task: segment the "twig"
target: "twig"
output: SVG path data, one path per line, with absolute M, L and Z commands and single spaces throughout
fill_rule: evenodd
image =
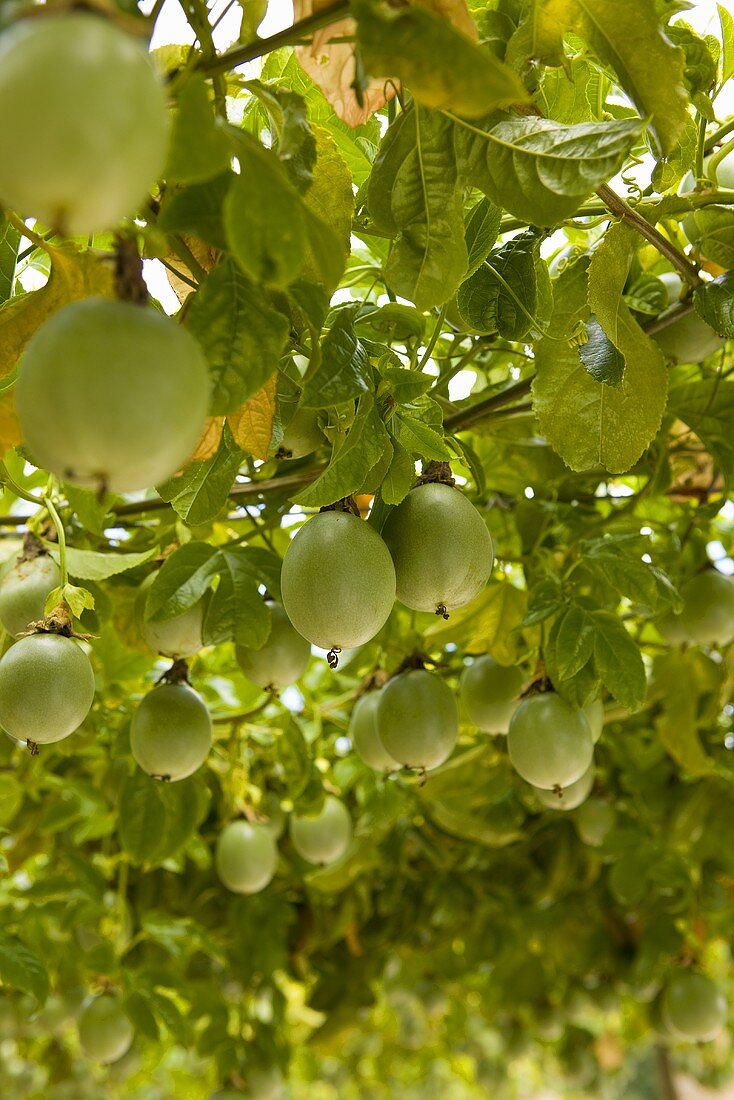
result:
M 645 218 L 605 184 L 598 188 L 596 192 L 611 212 L 625 221 L 644 237 L 679 270 L 689 284 L 694 287 L 700 285 L 701 279 L 697 268 Z

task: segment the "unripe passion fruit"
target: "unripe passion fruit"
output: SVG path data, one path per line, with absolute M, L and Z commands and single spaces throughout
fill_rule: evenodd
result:
M 681 612 L 670 620 L 670 629 L 661 624 L 664 633 L 672 639 L 685 640 L 696 645 L 728 645 L 734 638 L 734 579 L 723 575 L 714 569 L 708 569 L 694 577 L 680 588 L 683 605 Z
M 426 770 L 436 768 L 448 758 L 455 746 L 458 734 L 458 711 L 453 693 L 440 677 L 422 668 L 402 673 L 390 680 L 381 691 L 377 711 L 377 729 L 379 738 L 389 755 L 406 767 Z
M 310 817 L 292 816 L 290 825 L 291 839 L 296 850 L 302 858 L 314 864 L 325 865 L 335 862 L 346 852 L 352 837 L 352 826 L 351 819 L 343 803 L 333 795 L 327 795 L 321 810 L 317 815 Z
M 603 731 L 605 715 L 603 700 L 597 698 L 586 703 L 582 709 L 587 719 L 591 731 L 593 742 L 596 744 L 599 740 Z
M 666 357 L 677 363 L 698 363 L 723 347 L 725 341 L 696 312 L 689 312 L 654 334 L 654 339 Z
M 587 845 L 596 847 L 600 846 L 614 825 L 616 817 L 613 807 L 607 802 L 601 799 L 589 799 L 582 804 L 576 819 L 576 826 L 581 840 Z
M 533 786 L 548 790 L 558 787 L 562 789 L 580 779 L 591 763 L 593 755 L 593 739 L 585 713 L 572 707 L 553 691 L 531 696 L 522 701 L 513 715 L 508 732 L 508 749 L 511 762 L 516 771 Z
M 94 677 L 89 659 L 77 643 L 66 637 L 50 634 L 35 634 L 19 640 L 9 649 L 0 662 L 0 725 L 13 737 L 19 740 L 47 744 L 61 740 L 76 730 L 86 718 L 94 698 Z
M 594 784 L 595 772 L 593 762 L 579 779 L 558 791 L 534 788 L 534 792 L 539 801 L 547 808 L 566 811 L 577 808 L 586 800 Z
M 706 975 L 693 971 L 681 971 L 669 979 L 662 996 L 661 1009 L 662 1020 L 675 1036 L 692 1041 L 708 1041 L 716 1038 L 725 1025 L 727 1016 L 727 1005 L 725 997 L 714 981 Z
M 297 459 L 309 455 L 325 443 L 325 438 L 318 424 L 318 418 L 319 414 L 317 410 L 303 408 L 297 410 L 285 430 L 280 444 L 279 451 L 286 458 Z
M 173 659 L 184 659 L 192 656 L 200 650 L 203 644 L 202 634 L 205 604 L 202 599 L 188 610 L 170 619 L 159 622 L 145 620 L 145 607 L 147 596 L 155 578 L 152 574 L 141 585 L 135 604 L 136 617 L 141 637 L 147 647 L 154 652 Z
M 386 622 L 395 600 L 395 570 L 386 545 L 372 527 L 354 515 L 344 512 L 327 511 L 313 516 L 297 533 L 285 552 L 281 577 L 281 586 L 284 608 L 295 629 L 312 643 L 327 650 L 352 648 L 369 641 Z
M 121 999 L 116 994 L 106 993 L 95 998 L 85 1006 L 80 1015 L 78 1024 L 80 1041 L 86 1055 L 90 1058 L 103 1064 L 110 1064 L 120 1059 L 130 1049 L 134 1036 L 134 1028 L 123 1011 Z
M 400 505 L 391 512 L 384 526 L 383 535 L 395 565 L 398 599 L 410 609 L 441 613 L 464 606 L 476 596 L 487 582 L 493 565 L 493 548 L 491 536 L 478 511 L 457 489 L 442 483 L 428 483 L 411 490 Z
M 13 637 L 17 637 L 28 629 L 30 623 L 43 619 L 46 597 L 61 584 L 61 575 L 58 565 L 49 555 L 43 554 L 28 560 L 21 560 L 5 575 L 0 586 L 0 621 L 5 630 Z
M 277 864 L 278 854 L 275 838 L 267 826 L 240 820 L 228 824 L 218 837 L 216 852 L 216 868 L 220 879 L 229 890 L 243 894 L 254 894 L 265 888 L 273 878 Z
M 311 654 L 311 644 L 296 631 L 282 607 L 274 602 L 271 606 L 271 631 L 263 647 L 257 649 L 241 646 L 236 647 L 237 660 L 245 676 L 252 682 L 263 688 L 281 690 L 299 679 L 308 665 Z
M 88 488 L 125 492 L 151 487 L 174 474 L 192 451 L 201 434 L 208 406 L 209 381 L 206 364 L 198 342 L 176 323 L 155 311 L 127 303 L 94 298 L 68 305 L 44 323 L 29 342 L 21 360 L 16 391 L 18 415 L 24 439 L 36 461 L 55 475 Z
M 459 698 L 468 718 L 479 729 L 489 733 L 506 734 L 510 720 L 516 708 L 523 681 L 523 675 L 520 669 L 514 666 L 509 668 L 499 665 L 487 654 L 474 659 L 472 663 L 463 670 L 460 683 Z
M 0 199 L 7 205 L 69 235 L 86 235 L 115 227 L 123 217 L 135 214 L 146 193 L 163 169 L 168 142 L 168 120 L 164 92 L 140 41 L 111 24 L 106 18 L 86 13 L 67 13 L 55 16 L 30 19 L 1 33 L 0 45 Z
M 132 755 L 143 770 L 153 777 L 173 781 L 181 780 L 194 773 L 205 761 L 211 746 L 212 732 L 211 718 L 203 701 L 197 692 L 183 684 L 165 684 L 155 688 L 142 699 L 132 719 L 130 737 Z
M 385 773 L 398 769 L 400 765 L 385 749 L 379 737 L 377 727 L 377 712 L 380 696 L 380 691 L 371 691 L 356 700 L 350 719 L 348 733 L 356 753 L 367 765 L 377 771 Z

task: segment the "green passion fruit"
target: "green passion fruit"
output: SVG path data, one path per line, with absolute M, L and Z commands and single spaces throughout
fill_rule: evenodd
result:
M 236 646 L 236 658 L 245 676 L 252 682 L 263 688 L 281 690 L 299 679 L 308 665 L 311 654 L 311 644 L 298 633 L 291 623 L 285 611 L 279 604 L 271 603 L 270 607 L 271 615 L 271 631 L 265 643 L 259 650 L 241 646 Z
M 93 671 L 88 657 L 75 641 L 56 634 L 36 634 L 21 639 L 10 648 L 0 661 L 0 725 L 13 737 L 19 740 L 45 744 L 56 742 L 71 734 L 82 724 L 92 705 L 95 687 Z
M 389 755 L 402 765 L 414 769 L 429 770 L 437 767 L 449 757 L 456 743 L 458 732 L 458 712 L 455 698 L 449 687 L 439 676 L 424 669 L 415 669 L 401 673 L 390 680 L 380 692 L 377 710 L 377 730 L 380 741 Z
M 201 434 L 208 407 L 209 379 L 204 355 L 195 339 L 167 316 L 129 303 L 92 298 L 66 306 L 42 325 L 29 342 L 21 360 L 16 388 L 17 411 L 24 440 L 36 462 L 62 479 L 87 488 L 126 492 L 152 487 L 174 474 L 193 450 Z
M 279 448 L 279 454 L 286 458 L 295 459 L 301 458 L 311 454 L 325 443 L 325 437 L 319 426 L 319 414 L 318 410 L 303 408 L 297 410 L 285 429 Z
M 169 123 L 164 91 L 141 42 L 98 14 L 73 12 L 24 20 L 0 34 L 0 200 L 7 205 L 69 235 L 88 235 L 115 227 L 123 217 L 135 215 L 149 188 L 163 170 L 167 149 Z
M 395 565 L 398 599 L 410 609 L 446 614 L 469 603 L 487 583 L 493 564 L 493 548 L 491 536 L 478 511 L 458 489 L 442 483 L 429 483 L 415 487 L 390 514 L 383 529 L 383 535 Z
M 593 738 L 587 718 L 583 711 L 575 709 L 553 691 L 529 696 L 519 704 L 511 720 L 508 735 L 508 749 L 511 763 L 520 776 L 535 787 L 547 790 L 562 789 L 579 780 L 591 764 L 593 755 Z
M 18 561 L 4 577 L 0 586 L 0 622 L 5 630 L 13 637 L 17 637 L 27 630 L 32 622 L 37 622 L 43 618 L 46 599 L 51 592 L 61 584 L 60 568 L 48 554 L 41 554 L 33 558 Z
M 543 806 L 550 809 L 566 811 L 579 807 L 587 798 L 594 784 L 595 770 L 592 763 L 579 779 L 560 790 L 550 790 L 539 788 L 534 788 L 534 793 Z
M 666 327 L 655 333 L 653 338 L 666 357 L 677 363 L 698 363 L 722 348 L 725 341 L 696 312 L 689 312 L 673 321 Z
M 317 865 L 327 865 L 336 861 L 344 855 L 352 839 L 352 822 L 346 807 L 339 799 L 332 795 L 327 795 L 320 812 L 313 816 L 292 816 L 290 826 L 291 838 L 295 849 L 304 860 Z
M 264 889 L 271 881 L 275 873 L 278 857 L 276 841 L 270 829 L 265 825 L 239 820 L 228 824 L 220 834 L 217 842 L 215 862 L 218 875 L 223 884 L 231 891 L 243 894 L 254 894 Z
M 123 1009 L 120 997 L 112 993 L 104 993 L 90 1001 L 82 1010 L 78 1023 L 79 1037 L 83 1050 L 88 1057 L 103 1064 L 111 1064 L 124 1056 L 132 1044 L 134 1036 L 134 1029 Z
M 723 993 L 712 979 L 702 973 L 690 970 L 682 970 L 670 978 L 662 994 L 661 1015 L 663 1022 L 674 1036 L 691 1041 L 709 1041 L 717 1037 L 724 1027 L 727 1019 L 727 1004 Z
M 506 734 L 513 714 L 516 709 L 523 682 L 523 674 L 518 667 L 505 667 L 498 664 L 487 654 L 476 658 L 462 672 L 459 690 L 459 700 L 469 720 L 481 731 L 498 734 Z
M 722 574 L 713 569 L 706 569 L 682 586 L 680 592 L 683 602 L 682 610 L 659 624 L 663 634 L 673 645 L 685 642 L 696 645 L 728 645 L 734 638 L 734 578 Z
M 379 772 L 387 773 L 397 769 L 401 766 L 385 749 L 378 735 L 377 720 L 377 713 L 380 697 L 380 691 L 370 691 L 359 698 L 355 703 L 349 722 L 348 735 L 357 754 L 368 766 Z
M 390 554 L 383 540 L 369 524 L 350 513 L 327 511 L 313 516 L 297 533 L 287 548 L 283 562 L 281 578 L 283 605 L 288 617 L 298 633 L 315 645 L 328 650 L 353 648 L 369 641 L 386 622 L 395 600 L 395 572 Z
M 155 688 L 142 699 L 133 717 L 130 732 L 130 744 L 133 757 L 141 768 L 153 777 L 173 781 L 181 780 L 192 774 L 205 762 L 211 746 L 212 728 L 210 715 L 200 695 L 186 684 L 164 684 Z
M 587 719 L 592 734 L 592 738 L 595 744 L 598 742 L 603 731 L 605 716 L 604 704 L 601 699 L 597 698 L 586 703 L 582 709 Z
M 170 619 L 159 622 L 145 620 L 145 606 L 148 594 L 155 578 L 152 574 L 141 585 L 135 604 L 135 613 L 140 635 L 146 646 L 154 652 L 172 659 L 183 659 L 193 656 L 202 648 L 203 642 L 202 636 L 205 607 L 205 601 L 201 600 L 188 610 Z
M 583 802 L 576 817 L 576 828 L 583 843 L 593 847 L 598 847 L 602 845 L 606 837 L 614 826 L 616 819 L 615 809 L 605 800 L 594 798 Z

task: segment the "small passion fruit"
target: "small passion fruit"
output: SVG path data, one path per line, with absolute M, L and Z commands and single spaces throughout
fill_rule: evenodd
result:
M 216 850 L 216 868 L 220 879 L 227 888 L 233 892 L 250 895 L 263 890 L 271 881 L 275 873 L 278 857 L 277 845 L 271 830 L 266 825 L 239 820 L 228 824 L 219 835 Z
M 505 667 L 498 664 L 487 654 L 475 658 L 462 672 L 459 691 L 459 699 L 469 720 L 480 730 L 496 734 L 506 734 L 513 714 L 516 708 L 523 683 L 523 672 L 515 666 Z
M 352 838 L 352 822 L 346 807 L 339 799 L 332 795 L 327 795 L 320 812 L 313 816 L 292 816 L 290 826 L 291 839 L 296 850 L 303 859 L 314 864 L 324 866 L 335 862 L 345 854 Z
M 5 575 L 0 585 L 0 622 L 5 630 L 13 637 L 18 637 L 29 629 L 30 624 L 43 618 L 46 599 L 61 583 L 60 568 L 49 554 L 40 554 L 32 558 L 19 560 Z
M 550 691 L 530 696 L 521 702 L 513 715 L 508 732 L 508 748 L 511 763 L 520 776 L 535 787 L 547 790 L 563 789 L 580 779 L 590 766 L 593 758 L 593 739 L 588 720 L 583 711 L 575 709 L 554 692 Z
M 356 753 L 370 768 L 385 774 L 400 768 L 400 764 L 386 751 L 379 737 L 377 723 L 377 711 L 380 699 L 380 691 L 371 691 L 359 697 L 354 706 L 350 719 L 348 733 Z
M 8 650 L 0 661 L 0 725 L 15 739 L 41 744 L 50 744 L 61 740 L 73 733 L 84 721 L 92 705 L 95 689 L 94 676 L 89 659 L 77 642 L 62 635 L 39 633 L 21 639 Z
M 123 1010 L 121 998 L 115 993 L 105 993 L 94 998 L 83 1008 L 78 1021 L 79 1036 L 82 1047 L 88 1057 L 105 1065 L 115 1062 L 124 1056 L 131 1047 L 134 1037 L 134 1028 Z
M 403 766 L 415 769 L 428 770 L 436 768 L 450 756 L 458 738 L 458 712 L 455 698 L 451 690 L 437 674 L 422 668 L 403 672 L 389 680 L 380 693 L 376 712 L 378 736 L 386 752 Z
M 155 778 L 171 781 L 181 780 L 193 774 L 206 760 L 211 746 L 212 736 L 211 718 L 204 702 L 198 693 L 184 683 L 159 685 L 143 698 L 133 716 L 130 732 L 130 744 L 133 757 L 143 770 Z
M 278 691 L 296 682 L 305 671 L 311 657 L 311 645 L 294 628 L 285 611 L 280 605 L 271 602 L 271 631 L 265 643 L 259 650 L 243 646 L 236 646 L 237 660 L 245 676 L 252 682 L 263 688 Z

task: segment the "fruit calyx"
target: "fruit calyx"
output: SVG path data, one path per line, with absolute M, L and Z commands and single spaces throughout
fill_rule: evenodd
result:
M 427 664 L 435 668 L 437 663 L 433 661 L 426 655 L 416 650 L 411 654 L 405 658 L 386 679 L 390 680 L 407 671 L 422 670 L 426 669 Z
M 422 468 L 422 473 L 418 478 L 416 484 L 418 486 L 431 483 L 439 483 L 451 486 L 455 486 L 455 480 L 452 474 L 451 468 L 449 462 L 432 460 L 423 463 Z
M 38 538 L 30 531 L 26 531 L 23 540 L 21 552 L 17 558 L 17 562 L 30 561 L 36 559 L 37 557 L 44 556 L 48 553 Z
M 385 670 L 380 668 L 376 668 L 364 677 L 355 695 L 355 700 L 373 691 L 378 690 L 383 687 L 386 682 L 390 678 Z
M 353 497 L 351 495 L 320 508 L 318 512 L 330 512 L 330 511 L 350 513 L 361 519 L 359 508 Z
M 20 636 L 27 636 L 40 633 L 55 634 L 70 638 L 79 638 L 88 641 L 91 635 L 75 633 L 73 629 L 73 619 L 71 611 L 67 602 L 62 599 L 52 610 L 49 614 L 42 619 L 29 624 L 30 629 Z
M 553 692 L 554 690 L 553 684 L 547 674 L 545 663 L 542 657 L 538 659 L 531 681 L 519 696 L 520 700 L 526 699 L 535 695 Z
M 190 686 L 189 671 L 188 662 L 184 659 L 175 659 L 171 665 L 159 678 L 156 682 L 157 685 L 164 683 L 174 685 L 186 684 Z

